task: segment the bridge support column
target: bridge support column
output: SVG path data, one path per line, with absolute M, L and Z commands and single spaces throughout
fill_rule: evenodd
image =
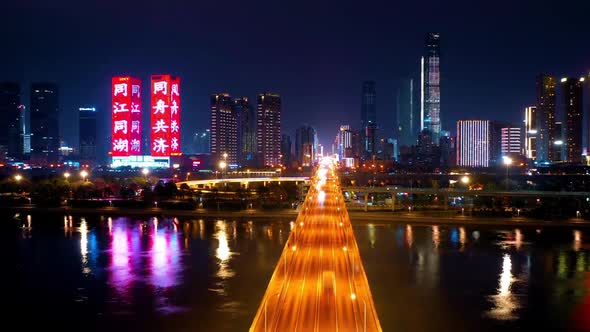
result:
M 395 211 L 396 197 L 395 198 L 396 194 L 394 193 L 392 193 L 392 195 L 391 202 L 392 200 L 391 209 L 393 213 Z
M 364 210 L 365 212 L 368 211 L 368 200 L 369 194 L 370 193 L 366 192 L 364 194 Z

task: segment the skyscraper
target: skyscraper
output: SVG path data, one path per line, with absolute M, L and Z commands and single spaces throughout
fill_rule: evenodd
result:
M 295 152 L 297 160 L 300 166 L 313 166 L 317 151 L 317 141 L 316 132 L 314 128 L 306 125 L 301 127 L 296 130 L 296 135 Z
M 488 167 L 490 159 L 490 122 L 487 120 L 459 120 L 457 123 L 457 165 L 467 167 Z
M 555 131 L 554 127 L 556 110 L 556 81 L 555 77 L 543 74 L 538 76 L 536 81 L 537 101 L 535 116 L 535 122 L 537 126 L 536 149 L 536 160 L 540 162 L 549 161 L 553 161 L 553 153 L 554 149 L 551 148 L 555 140 Z
M 561 80 L 562 92 L 562 104 L 564 108 L 563 113 L 565 117 L 564 136 L 565 152 L 564 161 L 572 163 L 582 163 L 583 125 L 583 103 L 582 99 L 584 78 L 580 79 L 570 78 L 564 78 Z
M 290 136 L 282 133 L 281 138 L 281 164 L 282 164 L 287 167 L 290 167 L 292 163 L 292 144 Z
M 363 145 L 364 153 L 367 157 L 373 154 L 373 144 L 377 137 L 367 137 L 367 128 L 370 126 L 376 129 L 376 85 L 374 81 L 364 81 L 362 87 L 362 94 L 361 117 L 361 131 L 363 139 Z M 370 147 L 371 151 L 368 151 Z
M 536 117 L 537 119 L 536 110 L 536 106 L 530 106 L 525 109 L 525 155 L 527 159 L 536 160 L 536 144 L 537 130 Z
M 349 125 L 341 125 L 339 131 L 337 135 L 337 151 L 336 151 L 341 159 L 344 158 L 353 158 L 352 144 L 352 139 L 353 133 Z
M 79 142 L 80 148 L 79 152 L 81 162 L 94 162 L 97 157 L 96 153 L 97 131 L 97 113 L 95 107 L 80 107 L 78 112 L 79 118 Z
M 408 79 L 406 80 L 402 80 L 401 84 L 398 88 L 397 93 L 396 122 L 396 126 L 395 127 L 398 144 L 402 146 L 408 146 L 415 145 L 419 129 L 418 117 L 416 113 L 416 108 L 414 96 L 415 94 L 414 83 L 414 79 Z
M 0 85 L 0 120 L 3 125 L 4 130 L 0 131 L 0 161 L 11 159 L 21 159 L 23 155 L 24 133 L 24 123 L 23 119 L 24 107 L 21 103 L 20 87 L 18 83 L 8 82 L 2 82 Z
M 238 148 L 237 150 L 238 162 L 241 166 L 254 166 L 256 155 L 256 114 L 247 97 L 240 98 L 237 98 L 234 102 L 234 111 L 237 117 L 237 126 Z
M 425 54 L 421 60 L 421 129 L 428 129 L 431 131 L 434 144 L 438 144 L 441 130 L 441 101 L 440 78 L 440 33 L 428 33 L 426 39 L 426 49 Z
M 521 155 L 523 151 L 522 136 L 522 128 L 515 126 L 506 126 L 501 128 L 501 153 L 503 156 L 514 155 Z
M 365 140 L 364 151 L 365 149 L 365 158 L 371 159 L 375 157 L 378 152 L 378 140 L 377 133 L 378 129 L 376 123 L 369 123 L 365 128 L 364 134 Z
M 216 166 L 219 160 L 224 160 L 229 164 L 237 164 L 238 159 L 237 151 L 238 145 L 237 118 L 234 109 L 234 104 L 229 94 L 225 93 L 212 94 L 210 99 L 211 123 L 210 131 L 212 161 Z
M 58 120 L 59 104 L 59 94 L 58 85 L 51 83 L 33 83 L 31 88 L 30 103 L 31 107 L 30 112 L 31 150 L 31 159 L 32 163 L 41 165 L 58 161 L 59 151 L 59 124 Z
M 280 95 L 269 92 L 258 94 L 257 101 L 257 152 L 260 158 L 260 164 L 265 167 L 278 165 L 280 162 L 281 123 L 281 100 Z

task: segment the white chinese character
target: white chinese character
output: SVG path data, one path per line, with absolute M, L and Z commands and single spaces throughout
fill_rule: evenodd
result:
M 173 102 L 172 100 L 172 105 L 170 107 L 172 116 L 173 115 L 178 113 L 179 105 L 178 107 L 177 103 L 175 99 Z
M 120 131 L 124 133 L 125 134 L 127 134 L 127 120 L 121 120 L 119 121 L 114 121 L 114 133 L 116 133 Z
M 116 102 L 115 103 L 113 106 L 113 113 L 118 113 L 127 112 L 130 110 L 125 108 L 125 106 L 128 104 L 124 103 L 120 103 Z
M 179 144 L 178 143 L 178 139 L 176 138 L 172 138 L 171 147 L 172 151 L 178 151 Z
M 114 87 L 114 96 L 118 96 L 116 95 L 121 94 L 124 96 L 127 96 L 127 83 L 123 83 L 119 84 L 115 84 Z
M 132 102 L 131 105 L 131 113 L 139 113 L 142 111 L 139 108 L 140 105 Z
M 157 101 L 156 106 L 151 107 L 155 110 L 154 113 L 155 114 L 159 113 L 164 114 L 166 110 L 167 106 L 168 107 L 170 106 L 166 105 L 164 101 L 160 99 L 160 100 Z
M 163 95 L 167 95 L 167 83 L 169 82 L 164 81 L 160 81 L 158 82 L 154 82 L 154 94 L 156 94 L 160 91 Z
M 141 97 L 140 86 L 138 85 L 132 85 L 132 96 L 134 96 Z
M 167 129 L 170 127 L 166 125 L 164 120 L 162 119 L 161 119 L 157 121 L 155 126 L 151 127 L 154 131 L 154 133 L 157 133 L 161 131 L 163 132 L 167 132 Z
M 113 143 L 113 151 L 126 152 L 128 152 L 128 140 L 126 139 L 116 139 Z
M 179 96 L 179 85 L 177 84 L 172 84 L 171 93 L 171 95 L 175 95 Z
M 166 143 L 165 139 L 161 138 L 154 140 L 153 145 L 153 151 L 156 152 L 164 154 L 166 153 L 166 149 L 169 147 Z
M 140 143 L 139 139 L 133 139 L 131 142 L 131 151 L 134 151 L 139 152 L 140 150 Z
M 135 133 L 134 132 L 139 134 L 140 132 L 140 121 L 132 121 L 132 124 L 131 133 Z
M 179 126 L 177 120 L 172 120 L 171 123 L 171 127 L 170 125 L 171 131 L 172 133 L 177 132 L 179 132 Z

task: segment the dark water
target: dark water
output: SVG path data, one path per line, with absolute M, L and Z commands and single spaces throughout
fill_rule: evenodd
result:
M 17 323 L 20 330 L 32 330 L 34 322 L 67 330 L 152 331 L 244 331 L 248 329 L 290 229 L 289 221 L 258 221 L 200 220 L 165 218 L 131 218 L 32 216 L 29 224 L 25 215 L 19 219 L 4 218 L 0 240 L 4 260 L 2 277 L 5 323 Z M 590 232 L 585 230 L 555 229 L 388 225 L 361 225 L 355 230 L 381 322 L 384 331 L 517 331 L 535 328 L 539 330 L 590 330 L 590 252 L 584 241 L 590 242 Z

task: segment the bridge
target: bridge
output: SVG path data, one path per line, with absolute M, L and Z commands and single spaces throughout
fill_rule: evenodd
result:
M 227 184 L 232 183 L 238 183 L 248 189 L 249 183 L 262 183 L 265 185 L 269 183 L 295 182 L 295 184 L 304 183 L 310 183 L 310 177 L 244 177 L 242 178 L 231 178 L 211 179 L 180 181 L 175 184 L 179 187 L 183 184 L 187 184 L 191 190 L 205 189 L 209 189 L 219 185 Z
M 475 190 L 448 188 L 413 188 L 388 186 L 386 187 L 343 187 L 342 192 L 351 192 L 362 195 L 364 199 L 364 209 L 368 210 L 369 195 L 372 193 L 387 193 L 391 194 L 392 200 L 391 207 L 395 209 L 395 200 L 397 194 L 404 194 L 431 195 L 441 197 L 443 201 L 444 208 L 447 209 L 449 197 L 474 197 L 478 196 L 483 197 L 524 197 L 544 199 L 561 198 L 570 198 L 583 199 L 590 198 L 590 194 L 586 192 L 550 191 L 510 190 L 497 191 Z
M 249 331 L 382 331 L 372 297 L 341 190 L 334 172 L 326 162 L 319 169 L 313 179 L 300 213 L 292 226 L 292 230 Z

